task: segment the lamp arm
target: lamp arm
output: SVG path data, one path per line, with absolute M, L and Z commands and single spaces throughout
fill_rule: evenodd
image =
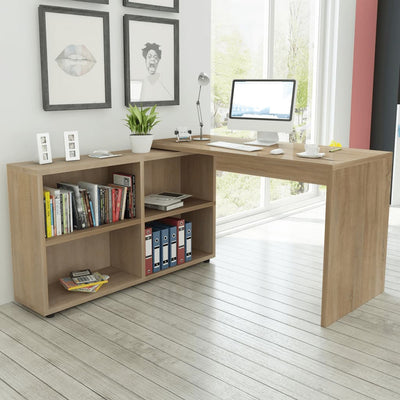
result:
M 200 102 L 201 89 L 202 87 L 203 86 L 199 85 L 199 90 L 198 94 L 197 103 L 196 104 Z
M 196 102 L 197 112 L 199 121 L 200 129 L 200 138 L 202 138 L 202 129 L 204 125 L 203 122 L 202 112 L 201 109 L 200 102 L 201 86 L 199 86 L 199 93 L 198 98 Z

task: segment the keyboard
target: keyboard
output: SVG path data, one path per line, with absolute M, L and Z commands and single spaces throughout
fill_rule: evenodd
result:
M 262 150 L 265 148 L 256 146 L 242 144 L 229 142 L 221 141 L 217 141 L 215 142 L 211 142 L 207 145 L 212 146 L 236 150 L 251 152 L 256 151 Z

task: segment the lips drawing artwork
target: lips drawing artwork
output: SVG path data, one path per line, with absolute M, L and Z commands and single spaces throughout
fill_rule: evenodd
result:
M 66 47 L 59 55 L 55 60 L 60 68 L 66 73 L 71 76 L 78 77 L 82 76 L 86 74 L 93 68 L 96 63 L 96 59 L 94 57 L 85 45 L 77 45 L 71 44 Z

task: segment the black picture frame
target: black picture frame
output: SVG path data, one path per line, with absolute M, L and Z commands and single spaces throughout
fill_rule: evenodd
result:
M 179 11 L 179 0 L 170 0 L 174 3 L 173 4 L 172 6 L 157 5 L 153 4 L 154 0 L 149 3 L 146 3 L 146 0 L 143 0 L 139 2 L 138 1 L 124 0 L 123 1 L 123 5 L 127 7 L 137 8 L 142 9 L 147 9 L 161 11 L 173 12 L 178 13 Z M 162 0 L 160 0 L 160 3 L 162 3 Z
M 87 2 L 94 3 L 105 4 L 109 4 L 109 0 L 77 0 L 75 1 Z
M 151 106 L 155 104 L 159 106 L 179 105 L 179 20 L 133 15 L 124 15 L 124 59 L 125 81 L 125 106 L 133 105 L 142 106 Z M 151 53 L 159 59 L 152 63 L 148 63 L 148 57 Z
M 100 108 L 111 108 L 110 42 L 109 23 L 109 16 L 107 12 L 40 5 L 38 10 L 39 16 L 40 49 L 41 65 L 43 110 L 48 111 L 95 109 Z M 75 58 L 71 58 L 71 50 L 79 53 L 80 60 L 76 61 L 77 56 L 72 54 Z M 86 44 L 94 51 L 94 55 L 87 49 Z M 65 43 L 69 44 L 64 48 Z

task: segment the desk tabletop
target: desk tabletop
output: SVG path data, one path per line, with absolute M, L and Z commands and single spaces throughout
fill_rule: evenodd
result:
M 248 152 L 218 147 L 209 146 L 210 141 L 223 141 L 239 143 L 243 143 L 247 140 L 228 137 L 212 136 L 209 141 L 194 141 L 177 143 L 175 138 L 157 140 L 153 142 L 153 148 L 158 149 L 214 156 L 216 160 L 217 168 L 221 170 L 276 178 L 296 180 L 312 183 L 326 184 L 330 176 L 334 171 L 369 163 L 373 161 L 393 157 L 391 152 L 347 148 L 334 152 L 329 152 L 330 146 L 320 146 L 320 151 L 326 154 L 321 158 L 301 158 L 296 154 L 304 151 L 304 144 L 294 143 L 282 143 L 267 147 L 260 151 Z M 278 147 L 284 149 L 284 154 L 278 155 L 271 155 L 270 151 Z
M 194 141 L 177 143 L 175 139 L 163 139 L 154 141 L 152 147 L 156 149 L 179 151 L 187 153 L 191 153 L 206 154 L 216 156 L 225 156 L 229 155 L 238 158 L 248 157 L 262 159 L 266 161 L 271 160 L 281 160 L 297 162 L 301 164 L 328 165 L 334 168 L 339 168 L 345 166 L 359 164 L 372 158 L 391 157 L 392 152 L 370 150 L 347 148 L 334 152 L 329 152 L 330 146 L 320 146 L 320 152 L 326 155 L 321 158 L 303 158 L 298 156 L 297 153 L 304 152 L 304 144 L 296 143 L 278 143 L 280 144 L 267 147 L 260 151 L 248 152 L 218 147 L 208 146 L 209 142 L 224 141 L 234 143 L 244 143 L 246 139 L 241 139 L 219 136 L 211 136 L 211 141 Z M 274 155 L 270 154 L 271 149 L 280 148 L 284 150 L 284 154 L 280 155 Z

